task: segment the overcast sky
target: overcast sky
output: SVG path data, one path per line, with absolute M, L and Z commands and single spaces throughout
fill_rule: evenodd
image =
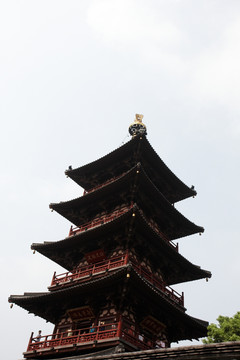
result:
M 10 294 L 21 294 L 28 291 L 46 291 L 55 270 L 60 274 L 64 270 L 38 253 L 33 255 L 30 249 L 31 243 L 64 239 L 67 235 L 71 224 L 55 212 L 51 213 L 48 207 L 49 203 L 62 201 L 82 195 L 82 189 L 63 174 L 68 165 L 78 167 L 106 154 L 130 139 L 127 130 L 136 113 L 144 114 L 144 122 L 148 129 L 148 139 L 156 151 L 173 172 L 189 186 L 194 185 L 198 193 L 195 199 L 189 198 L 176 207 L 192 221 L 205 228 L 204 234 L 179 239 L 180 252 L 192 262 L 213 273 L 209 282 L 202 280 L 176 286 L 177 291 L 185 291 L 185 302 L 188 314 L 214 323 L 219 314 L 231 316 L 240 310 L 239 214 L 240 102 L 240 0 L 79 0 L 75 1 L 49 0 L 2 0 L 0 7 L 0 57 L 1 179 L 1 219 L 2 223 L 1 282 L 1 352 L 3 360 L 18 360 L 26 349 L 31 332 L 42 329 L 43 334 L 51 334 L 54 326 L 16 306 L 10 309 L 7 299 Z

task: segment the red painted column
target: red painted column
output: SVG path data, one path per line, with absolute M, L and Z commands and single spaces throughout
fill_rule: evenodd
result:
M 27 349 L 28 352 L 30 350 L 30 346 L 32 342 L 33 336 L 33 332 L 32 332 L 30 337 Z
M 117 333 L 117 337 L 121 337 L 122 329 L 122 315 L 120 315 L 118 324 Z

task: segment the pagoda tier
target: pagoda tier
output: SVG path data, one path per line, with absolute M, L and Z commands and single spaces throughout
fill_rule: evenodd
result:
M 124 316 L 133 324 L 138 325 L 138 331 L 144 332 L 145 327 L 144 320 L 150 317 L 163 324 L 166 329 L 166 333 L 168 342 L 197 338 L 205 336 L 207 332 L 206 327 L 207 323 L 191 317 L 184 312 L 179 305 L 170 300 L 164 293 L 142 277 L 138 273 L 132 266 L 127 265 L 105 276 L 82 283 L 51 292 L 41 293 L 27 293 L 21 296 L 12 295 L 9 299 L 9 301 L 16 304 L 42 318 L 55 324 L 59 324 L 68 313 L 71 318 L 71 312 L 82 307 L 89 307 L 87 318 L 90 321 L 95 318 L 95 325 L 105 315 L 105 319 L 109 318 L 116 323 Z M 77 325 L 69 320 L 68 327 L 73 330 L 77 330 Z
M 127 206 L 134 202 L 143 210 L 144 214 L 148 214 L 148 218 L 151 218 L 158 226 L 160 231 L 170 240 L 190 235 L 196 233 L 200 233 L 204 231 L 203 227 L 198 226 L 191 222 L 178 211 L 174 207 L 162 194 L 148 177 L 140 162 L 117 179 L 96 190 L 76 199 L 70 201 L 50 204 L 50 208 L 56 211 L 77 226 L 88 222 L 94 218 L 99 218 L 103 214 L 104 216 L 111 213 L 118 207 L 122 205 Z
M 87 191 L 89 191 L 110 180 L 113 180 L 124 173 L 128 171 L 139 162 L 141 162 L 147 174 L 154 184 L 171 204 L 189 197 L 196 195 L 196 191 L 194 189 L 187 186 L 178 178 L 171 171 L 160 158 L 154 150 L 144 135 L 138 135 L 130 141 L 114 151 L 103 157 L 93 162 L 79 168 L 66 170 L 66 175 L 68 176 Z
M 134 249 L 138 258 L 142 261 L 148 259 L 151 264 L 152 271 L 160 271 L 166 284 L 170 285 L 188 281 L 211 277 L 211 273 L 193 264 L 177 252 L 177 245 L 167 241 L 155 226 L 147 221 L 142 212 L 136 205 L 126 209 L 119 215 L 106 218 L 104 223 L 89 223 L 85 226 L 70 230 L 71 235 L 63 240 L 55 242 L 35 243 L 30 247 L 52 260 L 67 270 L 72 271 L 78 267 L 80 263 L 86 262 L 86 255 L 97 249 L 102 249 L 104 254 L 102 261 L 110 258 L 116 249 L 120 249 L 123 251 L 130 249 Z

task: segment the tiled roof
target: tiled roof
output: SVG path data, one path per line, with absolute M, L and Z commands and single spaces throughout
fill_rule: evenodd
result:
M 50 208 L 56 211 L 77 226 L 83 222 L 88 221 L 106 208 L 110 209 L 122 202 L 129 202 L 130 199 L 140 205 L 141 208 L 151 216 L 153 212 L 160 227 L 165 225 L 166 229 L 165 232 L 169 239 L 175 239 L 193 234 L 198 232 L 200 233 L 205 230 L 201 227 L 196 225 L 186 218 L 176 209 L 172 205 L 162 194 L 147 175 L 141 164 L 138 164 L 130 169 L 130 170 L 113 182 L 102 187 L 93 192 L 72 200 L 64 202 L 49 204 Z
M 117 352 L 122 349 L 118 347 L 109 349 L 108 351 L 99 352 L 94 354 L 88 354 L 76 356 L 58 358 L 58 360 L 128 360 L 167 360 L 171 359 L 180 360 L 240 360 L 240 340 L 235 342 L 227 342 L 210 344 L 202 345 L 197 345 L 180 347 L 161 349 L 148 350 L 123 353 L 125 352 Z M 49 358 L 45 360 L 53 360 Z
M 151 146 L 146 137 L 144 135 L 140 136 L 137 136 L 122 146 L 99 159 L 76 169 L 69 169 L 64 173 L 88 191 L 92 187 L 97 185 L 93 182 L 97 180 L 101 183 L 109 179 L 108 168 L 111 168 L 112 175 L 110 177 L 124 172 L 136 164 L 135 161 L 141 161 L 146 165 L 148 174 L 155 184 L 168 200 L 172 203 L 182 200 L 188 197 L 196 195 L 196 191 L 183 183 L 166 165 Z
M 154 311 L 165 311 L 169 313 L 168 317 L 174 318 L 176 324 L 183 326 L 183 332 L 177 338 L 176 326 L 171 327 L 172 337 L 172 341 L 191 339 L 206 336 L 206 332 L 207 322 L 192 317 L 187 314 L 180 308 L 178 304 L 170 300 L 166 294 L 144 279 L 131 266 L 127 265 L 111 273 L 99 278 L 90 280 L 87 282 L 76 284 L 66 288 L 62 288 L 53 292 L 39 293 L 26 293 L 23 295 L 12 295 L 8 298 L 10 303 L 14 303 L 46 320 L 54 323 L 55 319 L 64 310 L 65 302 L 69 301 L 69 308 L 76 308 L 76 299 L 80 297 L 83 298 L 94 291 L 102 292 L 107 290 L 112 291 L 113 286 L 124 283 L 126 278 L 126 274 L 129 273 L 132 275 L 128 278 L 128 291 L 137 295 L 138 301 L 147 304 L 155 309 Z
M 133 209 L 130 210 L 116 218 L 100 226 L 94 227 L 86 231 L 80 232 L 73 236 L 68 237 L 62 240 L 54 242 L 33 243 L 31 247 L 32 249 L 37 251 L 70 271 L 79 263 L 79 258 L 83 252 L 83 248 L 87 252 L 91 250 L 87 248 L 92 245 L 96 239 L 103 239 L 103 247 L 108 238 L 108 233 L 122 231 L 123 227 L 132 219 L 132 215 Z M 145 236 L 147 242 L 156 250 L 158 254 L 153 261 L 158 263 L 160 267 L 163 266 L 164 262 L 168 259 L 167 273 L 165 275 L 165 280 L 169 285 L 204 278 L 211 278 L 211 273 L 190 262 L 174 249 L 168 242 L 164 241 L 161 237 L 148 223 L 142 212 L 140 212 L 137 206 L 134 206 L 135 218 L 135 231 L 136 235 L 141 234 Z

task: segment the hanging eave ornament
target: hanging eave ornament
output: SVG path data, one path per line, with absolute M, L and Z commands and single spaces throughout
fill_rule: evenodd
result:
M 143 115 L 137 114 L 136 113 L 136 118 L 134 122 L 129 127 L 129 132 L 132 137 L 134 137 L 140 134 L 142 134 L 147 135 L 147 131 L 146 126 L 142 123 Z

